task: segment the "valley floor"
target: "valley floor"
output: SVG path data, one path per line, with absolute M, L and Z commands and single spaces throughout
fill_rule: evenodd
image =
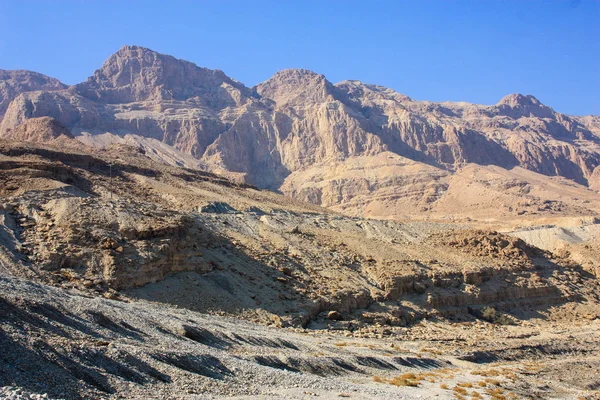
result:
M 142 301 L 128 302 L 86 296 L 82 292 L 51 287 L 3 275 L 0 279 L 0 387 L 0 396 L 8 398 L 28 398 L 27 393 L 47 394 L 49 398 L 139 398 L 206 399 L 227 397 L 240 398 L 332 399 L 343 398 L 366 399 L 437 398 L 597 398 L 600 394 L 600 319 L 594 315 L 574 323 L 565 318 L 573 311 L 568 305 L 551 309 L 545 317 L 532 315 L 516 325 L 505 326 L 479 321 L 456 323 L 424 320 L 410 328 L 388 328 L 380 338 L 352 337 L 352 333 L 330 330 L 267 327 L 235 319 L 199 313 L 180 308 Z

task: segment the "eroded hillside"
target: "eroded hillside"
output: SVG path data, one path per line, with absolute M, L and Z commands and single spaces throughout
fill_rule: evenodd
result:
M 0 386 L 14 385 L 35 393 L 49 393 L 54 397 L 184 397 L 190 395 L 281 396 L 301 399 L 310 392 L 325 398 L 399 398 L 423 395 L 449 398 L 464 391 L 485 396 L 527 395 L 593 398 L 598 376 L 580 372 L 598 369 L 597 336 L 600 295 L 597 264 L 591 256 L 582 260 L 569 253 L 541 250 L 516 237 L 466 223 L 403 222 L 353 218 L 201 171 L 170 166 L 152 160 L 137 147 L 114 145 L 97 151 L 67 136 L 47 134 L 48 144 L 0 141 L 0 274 L 1 296 L 0 339 L 7 350 L 0 359 Z M 23 370 L 23 363 L 34 363 L 41 368 Z M 567 334 L 577 336 L 577 341 L 564 341 Z M 563 381 L 544 384 L 559 375 Z M 56 125 L 40 124 L 46 130 Z

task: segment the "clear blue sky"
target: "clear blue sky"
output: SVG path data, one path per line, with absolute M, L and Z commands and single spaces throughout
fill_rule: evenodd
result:
M 332 82 L 351 79 L 388 86 L 415 99 L 438 101 L 448 100 L 492 104 L 508 93 L 532 94 L 558 111 L 577 115 L 600 114 L 600 1 L 596 0 L 410 1 L 289 1 L 285 0 L 211 1 L 132 1 L 0 0 L 0 69 L 29 69 L 55 77 L 69 84 L 82 81 L 101 65 L 106 58 L 124 44 L 135 44 L 191 61 L 201 66 L 218 69 L 249 86 L 267 79 L 278 70 L 286 68 L 307 68 L 323 74 Z

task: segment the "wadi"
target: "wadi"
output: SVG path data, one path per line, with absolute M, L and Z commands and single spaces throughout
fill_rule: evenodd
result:
M 123 46 L 85 81 L 71 86 L 33 71 L 0 71 L 0 397 L 15 399 L 159 398 L 180 399 L 258 399 L 545 398 L 598 399 L 600 389 L 600 117 L 564 115 L 530 95 L 509 94 L 492 105 L 418 101 L 385 87 L 353 80 L 331 84 L 324 75 L 301 69 L 283 70 L 252 88 L 223 73 L 138 46 Z

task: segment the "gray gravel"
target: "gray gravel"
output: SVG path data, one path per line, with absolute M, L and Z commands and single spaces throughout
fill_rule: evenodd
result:
M 0 385 L 4 386 L 2 396 L 8 398 L 209 398 L 230 397 L 253 398 L 337 398 L 346 396 L 367 399 L 414 398 L 416 394 L 439 398 L 439 393 L 374 383 L 372 376 L 398 374 L 412 369 L 393 361 L 389 349 L 382 346 L 380 350 L 359 346 L 335 346 L 339 338 L 295 332 L 291 330 L 265 327 L 233 319 L 202 314 L 183 309 L 143 302 L 128 303 L 100 298 L 85 297 L 78 293 L 10 277 L 0 277 L 0 344 L 3 353 L 0 359 Z

